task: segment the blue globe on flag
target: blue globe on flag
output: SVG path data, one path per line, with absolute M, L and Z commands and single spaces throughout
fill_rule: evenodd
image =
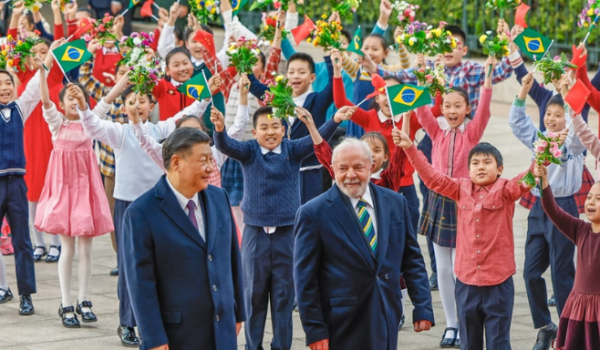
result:
M 410 89 L 404 89 L 406 90 L 402 91 L 402 99 L 405 103 L 410 104 L 415 101 L 416 95 L 416 94 L 414 90 Z
M 187 91 L 189 96 L 197 100 L 199 96 L 199 94 L 198 89 L 194 86 L 190 86 Z
M 67 54 L 68 58 L 74 61 L 77 61 L 81 58 L 82 52 L 76 48 L 72 47 L 69 47 L 67 50 Z
M 532 39 L 534 40 L 530 40 L 527 44 L 529 51 L 536 52 L 540 50 L 541 44 L 540 40 L 538 39 Z

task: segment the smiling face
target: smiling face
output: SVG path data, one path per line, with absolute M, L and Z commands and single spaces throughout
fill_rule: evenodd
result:
M 382 142 L 377 138 L 373 136 L 365 138 L 365 142 L 369 145 L 373 156 L 373 161 L 374 165 L 373 172 L 374 173 L 378 172 L 382 167 L 384 163 L 388 161 L 390 155 L 386 151 L 387 149 Z
M 30 32 L 34 30 L 35 28 L 34 24 L 30 22 L 28 17 L 26 15 L 22 15 L 19 19 L 18 24 L 18 26 L 21 31 L 26 31 Z
M 296 59 L 288 63 L 287 79 L 288 78 L 293 91 L 293 96 L 296 97 L 301 95 L 305 93 L 309 90 L 310 85 L 316 78 L 315 73 L 310 71 L 310 67 L 309 62 L 300 59 Z
M 209 143 L 197 143 L 186 154 L 177 161 L 173 160 L 171 164 L 173 170 L 177 172 L 179 176 L 180 184 L 194 192 L 199 192 L 207 188 L 209 183 L 210 174 L 214 171 L 212 151 Z
M 383 44 L 381 38 L 377 37 L 369 36 L 364 40 L 362 48 L 365 54 L 369 55 L 373 62 L 380 65 L 387 56 L 389 49 L 386 49 Z
M 547 130 L 551 132 L 560 132 L 565 128 L 566 124 L 565 111 L 564 107 L 557 104 L 551 104 L 547 106 L 546 113 L 544 117 L 544 124 Z
M 379 106 L 381 113 L 388 118 L 392 118 L 391 111 L 389 105 L 389 101 L 387 97 L 387 94 L 380 94 L 375 97 L 375 101 Z M 386 80 L 386 86 L 392 86 L 400 84 L 395 80 L 391 79 Z
M 457 92 L 449 92 L 444 98 L 442 106 L 442 112 L 445 118 L 452 129 L 459 127 L 464 121 L 465 117 L 471 112 L 471 108 L 465 99 L 463 95 Z
M 15 86 L 10 76 L 6 73 L 2 72 L 0 75 L 0 103 L 4 104 L 8 104 L 12 100 L 15 88 Z
M 49 48 L 46 42 L 42 42 L 35 45 L 31 48 L 31 52 L 37 57 L 41 58 L 43 60 L 45 59 L 49 51 Z
M 373 168 L 373 163 L 369 156 L 364 155 L 364 152 L 356 146 L 349 146 L 337 151 L 335 159 L 333 159 L 333 167 L 335 175 L 335 180 L 338 187 L 343 193 L 352 198 L 360 198 L 366 192 Z
M 78 102 L 74 96 L 70 93 L 68 89 L 67 89 L 64 94 L 63 98 L 60 104 L 61 109 L 65 112 L 65 117 L 70 120 L 79 120 L 79 114 L 77 108 Z M 80 90 L 83 95 L 83 92 L 79 86 L 75 85 L 76 88 Z
M 591 222 L 595 224 L 600 224 L 600 183 L 595 183 L 591 188 L 589 192 L 585 201 L 585 212 L 587 219 Z
M 177 53 L 169 57 L 170 58 L 166 68 L 166 74 L 170 76 L 173 79 L 179 82 L 185 82 L 191 78 L 193 74 L 193 66 L 190 59 L 186 54 L 182 53 Z
M 135 113 L 138 115 L 142 122 L 146 122 L 150 113 L 153 109 L 154 105 L 148 97 L 147 95 L 137 95 L 131 92 L 126 98 L 124 106 L 125 108 L 125 112 L 129 118 Z M 137 97 L 138 105 L 134 107 L 133 103 L 134 97 Z
M 198 60 L 202 60 L 202 53 L 201 51 L 202 45 L 194 39 L 194 35 L 190 34 L 187 39 L 185 46 L 193 57 Z
M 456 48 L 450 53 L 444 53 L 444 65 L 447 67 L 454 67 L 461 63 L 463 58 L 468 52 L 468 47 L 464 44 L 464 39 L 457 35 L 452 35 L 455 39 L 457 44 Z
M 499 166 L 495 157 L 490 154 L 477 153 L 472 155 L 469 164 L 469 177 L 474 184 L 481 186 L 486 186 L 494 183 L 502 173 L 503 169 L 503 166 Z
M 282 124 L 280 119 L 275 117 L 270 117 L 265 114 L 258 116 L 255 127 L 252 132 L 259 145 L 271 151 L 281 144 L 282 140 L 285 135 L 285 128 Z

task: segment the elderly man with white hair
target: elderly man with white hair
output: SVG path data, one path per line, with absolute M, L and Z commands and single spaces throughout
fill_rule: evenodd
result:
M 294 278 L 299 310 L 308 345 L 313 350 L 341 349 L 348 350 L 396 350 L 398 340 L 398 324 L 402 316 L 401 293 L 399 281 L 402 272 L 409 287 L 410 297 L 415 307 L 413 313 L 414 330 L 418 332 L 429 329 L 434 324 L 434 319 L 426 270 L 418 244 L 413 234 L 406 200 L 402 195 L 370 183 L 373 161 L 370 149 L 365 142 L 350 138 L 345 140 L 334 149 L 332 159 L 336 185 L 325 193 L 302 206 L 295 217 Z

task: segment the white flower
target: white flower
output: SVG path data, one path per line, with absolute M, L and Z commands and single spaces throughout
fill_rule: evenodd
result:
M 235 54 L 239 51 L 236 49 L 228 51 L 231 53 L 229 54 Z
M 142 42 L 140 38 L 139 37 L 135 37 L 134 39 L 133 37 L 133 43 L 137 46 L 141 45 Z
M 256 55 L 258 55 L 260 52 L 256 49 L 252 49 L 251 52 Z

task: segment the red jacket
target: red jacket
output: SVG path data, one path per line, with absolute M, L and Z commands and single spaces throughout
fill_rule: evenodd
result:
M 179 92 L 175 86 L 164 78 L 161 78 L 152 93 L 159 104 L 160 113 L 159 118 L 162 121 L 167 119 L 173 116 L 188 106 L 192 104 L 195 100 Z

